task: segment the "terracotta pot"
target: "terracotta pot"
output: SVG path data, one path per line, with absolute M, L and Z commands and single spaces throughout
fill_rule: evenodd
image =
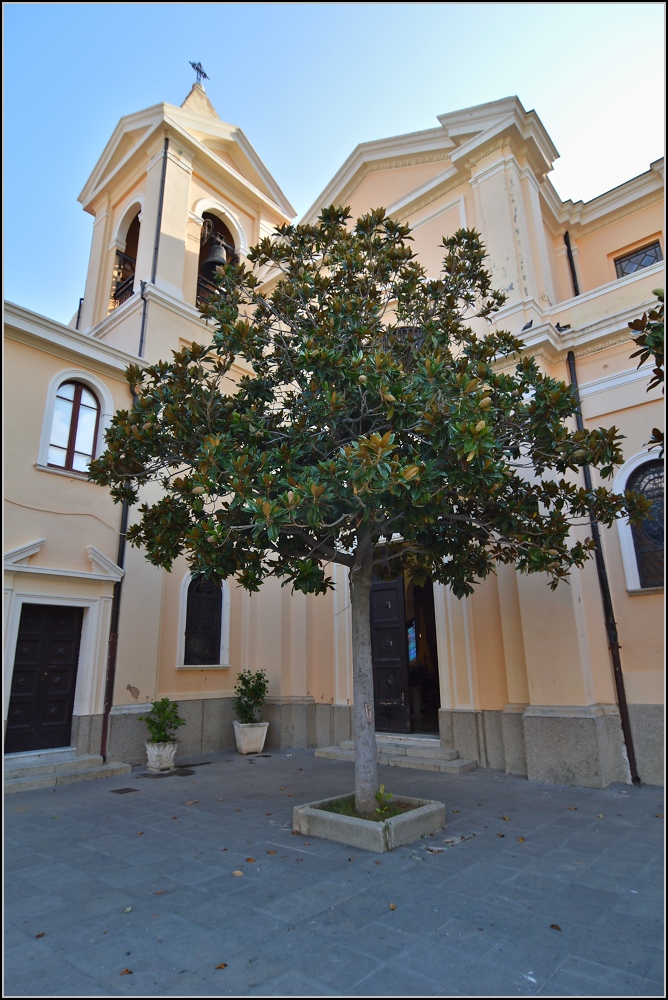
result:
M 161 772 L 174 770 L 174 760 L 177 747 L 177 742 L 156 743 L 152 742 L 146 742 L 145 745 L 147 753 L 148 765 L 148 770 L 152 772 Z
M 247 724 L 243 724 L 235 720 L 234 725 L 235 736 L 238 752 L 242 754 L 261 753 L 264 747 L 268 726 L 268 722 L 262 722 Z

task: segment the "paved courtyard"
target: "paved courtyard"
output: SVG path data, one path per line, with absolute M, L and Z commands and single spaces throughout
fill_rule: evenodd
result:
M 281 750 L 250 758 L 224 752 L 191 759 L 174 775 L 153 777 L 136 767 L 130 775 L 7 796 L 5 816 L 5 911 L 4 996 L 664 996 L 663 788 L 619 786 L 596 790 L 534 783 L 496 771 L 478 771 L 455 777 L 383 767 L 380 778 L 391 792 L 438 799 L 446 803 L 446 830 L 388 854 L 376 855 L 291 833 L 293 805 L 352 790 L 353 764 L 315 759 L 311 751 Z

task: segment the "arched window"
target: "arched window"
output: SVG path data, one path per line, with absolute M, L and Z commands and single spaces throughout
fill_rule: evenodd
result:
M 198 268 L 197 305 L 201 306 L 215 290 L 214 279 L 216 268 L 221 265 L 237 262 L 238 258 L 233 235 L 223 221 L 215 215 L 209 212 L 204 212 L 202 216 L 203 220 Z
M 202 576 L 187 576 L 182 588 L 180 639 L 177 665 L 181 667 L 228 667 L 229 633 L 229 588 L 227 584 L 216 585 Z
M 618 520 L 617 524 L 627 589 L 632 594 L 664 587 L 663 572 L 664 537 L 663 520 L 664 498 L 664 478 L 663 463 L 646 452 L 642 452 L 626 462 L 616 475 L 613 486 L 615 492 L 622 493 L 628 490 L 645 495 L 653 503 L 650 515 L 637 526 L 631 526 L 626 518 Z
M 664 582 L 663 566 L 664 546 L 664 478 L 663 463 L 657 459 L 644 463 L 630 475 L 627 481 L 627 489 L 643 495 L 653 502 L 650 515 L 638 525 L 634 525 L 631 529 L 635 553 L 640 589 L 662 587 Z
M 124 249 L 117 249 L 113 273 L 111 295 L 109 303 L 109 311 L 112 311 L 132 296 L 134 292 L 134 284 L 136 268 L 137 253 L 140 229 L 139 210 L 137 212 L 127 228 Z
M 95 455 L 100 416 L 100 405 L 98 399 L 88 387 L 77 381 L 65 381 L 59 385 L 56 393 L 48 447 L 47 465 L 54 467 L 82 473 L 87 472 L 90 463 Z

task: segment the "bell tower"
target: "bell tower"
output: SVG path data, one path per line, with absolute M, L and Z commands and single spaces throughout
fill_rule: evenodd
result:
M 211 281 L 217 265 L 243 259 L 252 244 L 295 216 L 295 212 L 240 128 L 221 120 L 198 79 L 181 106 L 159 104 L 121 119 L 78 199 L 95 220 L 84 299 L 78 317 L 78 330 L 154 362 L 190 342 L 209 339 L 199 308 L 213 288 Z

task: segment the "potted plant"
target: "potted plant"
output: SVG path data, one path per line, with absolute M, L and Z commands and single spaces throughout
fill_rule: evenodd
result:
M 148 761 L 148 770 L 154 772 L 161 772 L 174 770 L 174 759 L 177 747 L 177 742 L 174 737 L 173 730 L 187 723 L 178 713 L 178 704 L 165 697 L 159 701 L 153 702 L 151 710 L 145 714 L 138 716 L 140 720 L 145 722 L 149 731 L 150 740 L 145 743 Z
M 238 751 L 243 754 L 260 753 L 264 746 L 268 726 L 268 722 L 259 721 L 259 712 L 266 699 L 269 683 L 267 676 L 264 670 L 253 672 L 246 670 L 240 673 L 234 688 L 235 694 L 233 706 L 238 718 L 234 723 L 235 738 Z

